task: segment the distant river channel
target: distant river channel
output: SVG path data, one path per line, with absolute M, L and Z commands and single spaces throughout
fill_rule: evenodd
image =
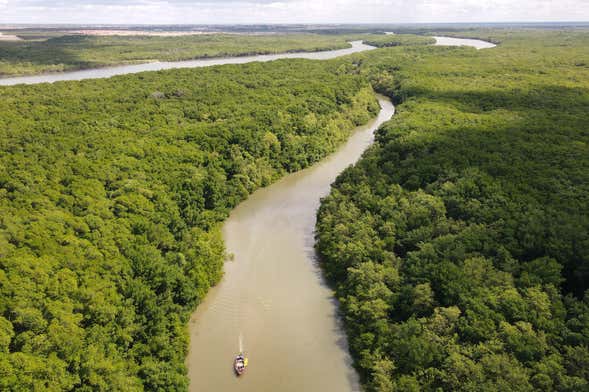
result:
M 0 86 L 5 85 L 49 83 L 60 81 L 65 81 L 104 78 L 119 75 L 149 71 L 155 71 L 179 68 L 197 68 L 228 64 L 241 64 L 253 62 L 264 62 L 282 59 L 302 59 L 325 60 L 334 58 L 354 53 L 375 49 L 374 47 L 362 43 L 362 41 L 351 41 L 351 47 L 344 49 L 326 51 L 310 52 L 285 53 L 275 54 L 213 58 L 168 62 L 160 62 L 160 61 L 138 64 L 116 66 L 55 73 L 49 73 L 30 76 L 26 76 L 12 77 L 0 79 Z
M 297 58 L 319 60 L 325 60 L 359 52 L 375 49 L 373 46 L 367 45 L 360 41 L 352 41 L 349 48 L 336 50 L 312 52 L 285 53 L 277 54 L 231 57 L 199 59 L 183 61 L 165 62 L 160 61 L 138 64 L 116 66 L 83 70 L 41 74 L 37 75 L 0 78 L 0 86 L 7 86 L 21 84 L 28 84 L 51 83 L 59 81 L 65 81 L 104 78 L 119 75 L 149 71 L 154 71 L 178 68 L 195 68 L 229 64 L 241 64 L 258 61 L 263 62 L 271 61 L 280 59 Z M 436 45 L 457 46 L 470 46 L 480 49 L 495 47 L 495 44 L 479 40 L 444 37 L 435 37 Z
M 468 46 L 473 47 L 477 49 L 486 49 L 495 47 L 496 45 L 492 43 L 485 41 L 474 39 L 468 39 L 448 37 L 443 37 L 435 36 L 436 42 L 435 46 Z

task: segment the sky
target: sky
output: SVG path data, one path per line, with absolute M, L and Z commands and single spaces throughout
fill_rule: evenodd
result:
M 422 23 L 445 22 L 484 22 L 589 21 L 589 0 L 0 0 L 0 23 L 65 23 L 80 24 L 91 23 L 134 24 L 240 24 L 265 23 Z

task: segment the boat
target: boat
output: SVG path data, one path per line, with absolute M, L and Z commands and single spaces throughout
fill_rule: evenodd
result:
M 239 376 L 243 374 L 245 371 L 248 364 L 248 360 L 246 356 L 242 353 L 241 353 L 235 357 L 234 362 L 234 369 L 235 373 Z

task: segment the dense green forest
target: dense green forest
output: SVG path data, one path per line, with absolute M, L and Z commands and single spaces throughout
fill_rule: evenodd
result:
M 396 46 L 327 62 L 291 61 L 145 73 L 98 80 L 0 88 L 0 390 L 185 390 L 186 324 L 190 313 L 220 276 L 225 252 L 218 227 L 232 207 L 256 189 L 319 160 L 340 145 L 354 125 L 363 123 L 378 110 L 371 88 L 388 95 L 398 104 L 398 115 L 379 130 L 376 143 L 356 166 L 342 173 L 318 213 L 317 246 L 325 272 L 341 302 L 351 350 L 366 387 L 372 391 L 413 390 L 530 390 L 589 391 L 589 33 L 580 31 L 470 30 L 446 35 L 487 39 L 501 45 L 491 50 L 430 47 L 431 38 L 407 35 L 375 35 L 365 41 L 379 47 Z M 0 43 L 0 75 L 66 70 L 153 59 L 176 60 L 197 57 L 345 47 L 349 36 L 296 34 L 267 36 L 111 37 L 57 36 L 45 42 Z
M 411 34 L 386 34 L 384 35 L 376 35 L 372 37 L 364 39 L 364 43 L 374 46 L 379 47 L 411 46 L 422 45 L 431 45 L 436 43 L 435 39 L 431 37 L 415 35 Z
M 188 389 L 184 362 L 187 348 L 186 324 L 191 313 L 210 287 L 220 279 L 225 253 L 218 226 L 230 209 L 257 188 L 319 160 L 345 140 L 354 126 L 365 122 L 379 110 L 370 84 L 357 74 L 346 72 L 339 63 L 294 60 L 142 73 L 105 79 L 0 88 L 0 303 L 0 391 L 139 391 L 172 391 Z
M 205 34 L 199 35 L 173 37 L 157 36 L 98 36 L 76 35 L 52 36 L 45 40 L 28 40 L 9 42 L 0 42 L 0 76 L 32 74 L 46 72 L 54 72 L 93 68 L 126 63 L 134 63 L 158 60 L 165 61 L 172 61 L 211 57 L 236 56 L 290 52 L 329 50 L 349 47 L 347 40 L 355 37 L 340 35 L 294 34 L 250 35 Z
M 368 150 L 359 163 L 341 174 L 318 212 L 317 245 L 322 265 L 340 300 L 351 350 L 366 387 L 371 391 L 553 391 L 589 391 L 589 33 L 585 31 L 469 32 L 456 36 L 488 37 L 502 44 L 497 48 L 478 51 L 471 48 L 420 47 L 380 49 L 353 57 L 376 90 L 388 94 L 399 104 L 397 115 L 378 131 L 376 144 Z

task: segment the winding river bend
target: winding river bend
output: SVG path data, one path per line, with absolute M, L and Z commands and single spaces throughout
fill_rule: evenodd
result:
M 320 60 L 326 60 L 354 53 L 375 49 L 375 47 L 367 45 L 360 41 L 352 41 L 349 48 L 337 50 L 312 52 L 285 53 L 277 54 L 234 57 L 216 58 L 169 62 L 155 62 L 90 69 L 57 73 L 50 73 L 28 76 L 0 78 L 0 86 L 7 86 L 21 84 L 53 83 L 59 81 L 65 81 L 104 78 L 125 74 L 179 68 L 194 68 L 228 64 L 242 64 L 257 61 L 262 62 L 288 58 L 298 58 Z M 470 46 L 480 49 L 495 47 L 494 44 L 480 40 L 443 37 L 435 37 L 436 45 L 459 46 Z
M 192 391 L 348 391 L 359 390 L 357 377 L 348 356 L 345 337 L 339 326 L 331 291 L 325 285 L 315 260 L 313 231 L 320 198 L 328 194 L 330 185 L 341 171 L 356 161 L 372 141 L 374 131 L 394 114 L 394 108 L 389 99 L 381 96 L 379 100 L 381 107 L 379 115 L 369 123 L 356 129 L 346 144 L 337 152 L 310 168 L 287 176 L 278 182 L 253 194 L 233 211 L 224 226 L 224 237 L 228 251 L 234 254 L 234 261 L 225 263 L 225 275 L 221 283 L 210 291 L 191 319 L 190 326 L 190 352 L 187 360 Z M 231 360 L 239 348 L 240 335 L 243 347 L 249 354 L 251 364 L 246 375 L 239 379 L 232 376 Z
M 374 131 L 394 114 L 394 107 L 386 97 L 378 96 L 381 110 L 378 116 L 365 126 L 358 127 L 340 150 L 310 168 L 287 176 L 269 187 L 259 190 L 233 210 L 224 227 L 224 237 L 228 251 L 236 257 L 225 265 L 225 275 L 221 282 L 209 292 L 192 317 L 189 325 L 190 347 L 187 363 L 191 391 L 207 392 L 242 391 L 360 391 L 359 382 L 348 353 L 347 343 L 336 314 L 336 306 L 331 292 L 324 282 L 315 259 L 313 234 L 316 211 L 322 197 L 328 194 L 330 185 L 341 171 L 358 160 L 365 149 L 372 143 Z M 274 60 L 286 58 L 328 59 L 375 48 L 355 41 L 349 49 L 322 52 L 267 55 L 164 63 L 160 62 L 62 73 L 0 79 L 0 85 L 30 84 L 68 80 L 103 78 L 123 74 L 175 68 L 198 67 Z M 250 358 L 250 366 L 246 375 L 238 380 L 233 376 L 231 360 L 241 347 L 247 351 Z M 495 46 L 483 41 L 436 37 L 438 45 L 468 45 L 479 49 Z
M 359 381 L 348 353 L 347 342 L 338 320 L 333 295 L 323 280 L 315 258 L 313 236 L 317 209 L 321 198 L 329 193 L 330 185 L 341 171 L 358 160 L 365 149 L 372 143 L 374 131 L 394 114 L 394 107 L 386 97 L 378 96 L 381 110 L 378 116 L 367 125 L 357 128 L 345 145 L 337 152 L 310 168 L 287 176 L 269 187 L 257 191 L 235 209 L 225 223 L 223 232 L 228 252 L 234 254 L 234 260 L 225 264 L 225 275 L 221 283 L 212 289 L 192 317 L 190 323 L 190 349 L 187 361 L 191 391 L 338 391 L 360 391 Z M 251 365 L 246 375 L 239 379 L 233 376 L 230 359 L 241 349 L 247 350 Z M 438 39 L 437 45 L 469 45 L 479 49 L 487 47 L 488 43 L 456 40 L 446 41 Z

